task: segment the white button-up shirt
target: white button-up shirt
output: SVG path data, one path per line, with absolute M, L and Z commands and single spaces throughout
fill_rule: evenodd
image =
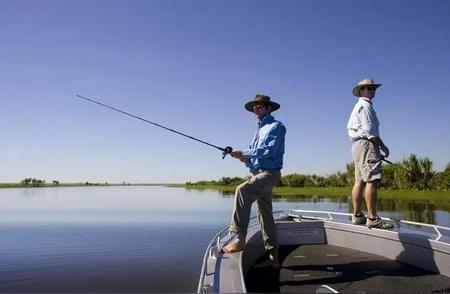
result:
M 375 111 L 369 98 L 360 97 L 358 101 L 354 107 L 349 119 L 347 126 L 348 134 L 351 140 L 355 141 L 362 138 L 370 139 L 374 137 L 379 137 L 379 122 Z

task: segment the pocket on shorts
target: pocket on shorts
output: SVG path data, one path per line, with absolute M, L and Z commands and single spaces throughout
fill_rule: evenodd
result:
M 380 179 L 381 177 L 382 168 L 382 164 L 380 159 L 375 152 L 372 154 L 368 154 L 368 156 L 366 159 L 365 164 L 364 162 L 363 167 L 364 173 L 363 171 L 364 176 L 363 176 L 367 181 L 371 181 L 376 179 Z
M 381 156 L 380 152 L 379 147 L 373 144 L 374 143 L 369 143 L 369 146 L 365 161 L 370 165 L 376 165 L 380 163 L 381 161 Z

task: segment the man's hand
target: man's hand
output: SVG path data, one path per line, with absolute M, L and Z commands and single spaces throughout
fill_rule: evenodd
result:
M 231 152 L 231 156 L 235 158 L 240 160 L 241 162 L 245 162 L 245 158 L 244 160 L 242 152 L 241 150 L 234 150 Z
M 384 155 L 385 159 L 386 158 L 388 157 L 390 153 L 388 148 L 381 139 L 380 137 L 374 137 L 370 139 L 370 141 L 379 146 L 382 151 L 383 151 Z

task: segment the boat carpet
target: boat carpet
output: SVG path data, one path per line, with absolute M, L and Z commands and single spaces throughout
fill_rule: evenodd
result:
M 325 244 L 318 245 L 286 246 L 280 247 L 280 269 L 275 270 L 267 264 L 266 257 L 261 257 L 248 273 L 246 279 L 247 292 L 270 293 L 314 293 L 322 285 L 327 285 L 341 293 L 450 293 L 450 278 L 412 266 L 369 253 L 341 247 Z

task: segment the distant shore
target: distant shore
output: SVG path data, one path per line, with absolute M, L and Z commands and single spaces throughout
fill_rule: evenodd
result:
M 129 186 L 160 186 L 198 190 L 214 190 L 229 194 L 233 194 L 237 186 L 233 185 L 223 186 L 225 185 L 196 185 L 157 183 L 78 183 L 46 184 L 37 186 L 27 185 L 16 183 L 0 183 L 0 188 L 36 188 L 69 187 L 106 187 Z M 307 196 L 340 197 L 346 197 L 351 195 L 352 187 L 275 187 L 273 193 L 275 198 L 299 198 Z M 384 189 L 379 189 L 378 194 L 380 198 L 393 199 L 429 200 L 434 200 L 448 202 L 450 203 L 450 191 L 430 191 L 408 190 Z
M 167 184 L 159 183 L 161 184 L 137 183 L 82 183 L 72 183 L 54 184 L 32 185 L 28 185 L 17 183 L 0 183 L 0 189 L 3 188 L 39 188 L 62 187 L 99 187 L 122 186 L 164 186 L 173 185 L 171 184 Z
M 315 196 L 338 197 L 351 196 L 352 187 L 275 187 L 273 190 L 274 197 L 285 198 L 297 198 L 300 196 Z M 378 194 L 380 198 L 400 199 L 429 200 L 436 200 L 450 202 L 450 191 L 429 191 L 407 190 L 383 189 L 379 189 Z M 237 186 L 204 185 L 196 185 L 174 184 L 167 186 L 176 187 L 180 187 L 188 189 L 195 189 L 202 190 L 209 189 L 216 190 L 227 193 L 233 193 Z

